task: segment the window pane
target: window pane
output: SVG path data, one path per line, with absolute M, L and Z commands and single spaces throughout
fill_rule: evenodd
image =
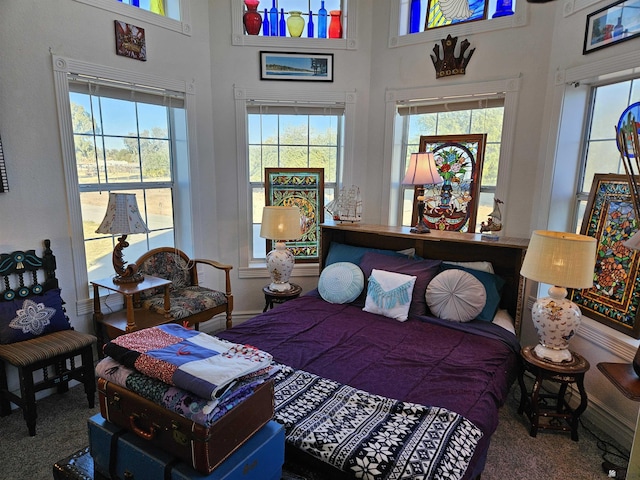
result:
M 172 228 L 174 223 L 173 218 L 173 206 L 171 188 L 162 188 L 160 189 L 148 189 L 144 191 L 144 205 L 140 205 L 140 200 L 138 200 L 140 210 L 146 213 L 145 219 L 147 226 L 151 231 Z
M 325 183 L 333 183 L 337 182 L 336 173 L 337 175 L 337 153 L 335 147 L 311 147 L 309 150 L 309 167 L 316 168 L 324 168 L 324 179 Z
M 590 136 L 590 140 L 605 139 L 611 139 L 615 138 L 615 131 L 614 127 L 617 126 L 620 115 L 626 108 L 628 104 L 631 82 L 627 81 L 620 83 L 598 87 L 596 91 L 593 112 L 592 122 Z
M 140 136 L 153 138 L 168 139 L 168 125 L 167 108 L 163 106 L 140 103 L 137 103 L 139 131 L 140 129 Z
M 138 157 L 139 142 L 137 138 L 113 137 L 105 137 L 104 138 L 105 155 L 105 159 L 107 171 L 107 179 L 109 183 L 139 182 L 141 178 L 141 172 Z
M 307 168 L 308 164 L 308 147 L 300 147 L 280 146 L 280 166 L 290 168 Z
M 122 135 L 120 136 L 132 135 L 137 136 L 138 129 L 137 126 L 137 116 L 134 102 L 115 99 L 105 97 L 101 97 L 100 102 L 102 114 L 102 133 L 105 135 Z
M 586 166 L 584 180 L 582 189 L 587 192 L 591 189 L 594 173 L 624 173 L 624 168 L 620 163 L 620 155 L 615 140 L 604 141 L 590 142 L 586 162 Z
M 171 181 L 170 145 L 168 140 L 160 140 L 140 139 L 140 154 L 142 162 L 142 173 L 144 181 Z

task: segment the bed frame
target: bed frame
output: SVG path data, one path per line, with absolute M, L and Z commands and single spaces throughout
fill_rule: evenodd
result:
M 351 224 L 323 223 L 321 227 L 321 247 L 320 270 L 324 267 L 331 242 L 337 242 L 350 245 L 384 249 L 399 250 L 415 248 L 416 255 L 425 258 L 452 261 L 488 261 L 492 263 L 495 273 L 505 279 L 501 307 L 506 309 L 514 319 L 515 329 L 518 337 L 520 333 L 524 300 L 524 278 L 520 275 L 520 271 L 529 240 L 520 238 L 500 237 L 498 241 L 484 240 L 482 235 L 478 234 L 444 231 L 432 231 L 426 234 L 412 234 L 409 227 L 401 227 L 355 223 Z

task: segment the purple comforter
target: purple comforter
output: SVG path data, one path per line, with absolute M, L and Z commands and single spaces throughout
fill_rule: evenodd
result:
M 363 311 L 357 306 L 329 304 L 314 292 L 285 303 L 244 323 L 216 335 L 232 342 L 250 344 L 273 355 L 275 361 L 379 395 L 429 406 L 443 407 L 463 415 L 481 429 L 484 435 L 465 478 L 473 478 L 482 471 L 490 438 L 498 423 L 498 409 L 505 402 L 509 389 L 517 374 L 519 344 L 514 335 L 498 326 L 485 322 L 474 321 L 467 324 L 455 324 L 428 317 L 415 317 L 403 322 Z

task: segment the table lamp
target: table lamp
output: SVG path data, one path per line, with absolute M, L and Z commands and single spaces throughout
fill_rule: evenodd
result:
M 276 242 L 275 248 L 266 255 L 267 268 L 271 277 L 270 290 L 282 292 L 292 289 L 289 280 L 295 264 L 295 259 L 292 253 L 286 248 L 285 241 L 300 239 L 302 235 L 301 224 L 301 216 L 298 207 L 276 206 L 264 206 L 260 234 L 262 238 L 270 239 Z
M 552 285 L 549 289 L 549 297 L 539 298 L 532 307 L 532 318 L 539 337 L 539 343 L 533 351 L 540 358 L 558 363 L 571 361 L 572 356 L 568 348 L 569 341 L 577 331 L 581 321 L 581 311 L 575 303 L 566 298 L 568 288 L 585 289 L 593 286 L 596 251 L 596 240 L 592 237 L 572 233 L 536 230 L 532 235 L 521 270 L 521 275 L 528 279 Z
M 110 193 L 107 208 L 104 218 L 95 233 L 117 235 L 121 235 L 119 238 L 112 255 L 113 266 L 116 274 L 112 281 L 117 284 L 130 283 L 137 283 L 142 281 L 145 276 L 138 272 L 135 262 L 127 265 L 123 258 L 123 249 L 130 245 L 126 241 L 127 235 L 137 233 L 147 233 L 149 230 L 140 215 L 136 200 L 135 194 L 127 193 Z
M 410 229 L 411 233 L 417 233 L 421 234 L 430 232 L 429 228 L 424 221 L 425 199 L 425 190 L 424 186 L 428 184 L 437 184 L 443 182 L 442 178 L 439 174 L 435 162 L 434 154 L 430 152 L 411 153 L 408 169 L 402 183 L 404 185 L 414 185 L 418 187 L 417 192 L 417 202 L 418 220 L 415 226 Z

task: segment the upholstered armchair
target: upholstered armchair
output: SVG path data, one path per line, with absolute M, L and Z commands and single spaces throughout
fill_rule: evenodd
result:
M 143 254 L 136 262 L 138 271 L 144 274 L 167 279 L 173 281 L 170 290 L 170 313 L 175 321 L 199 329 L 199 323 L 206 321 L 218 314 L 224 313 L 226 317 L 226 328 L 230 328 L 232 324 L 233 296 L 231 290 L 230 271 L 233 266 L 222 264 L 214 260 L 202 259 L 191 259 L 182 251 L 172 247 L 160 247 Z M 225 281 L 225 288 L 224 292 L 200 286 L 198 280 L 198 265 L 206 265 L 224 273 Z M 162 291 L 152 291 L 141 293 L 141 306 L 161 314 L 164 314 L 164 297 Z

